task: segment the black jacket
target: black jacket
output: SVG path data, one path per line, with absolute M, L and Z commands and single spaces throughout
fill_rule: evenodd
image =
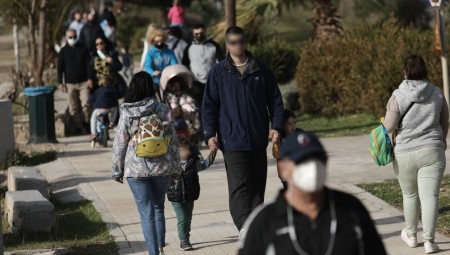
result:
M 210 70 L 204 94 L 202 109 L 202 113 L 204 133 L 206 140 L 218 134 L 219 138 L 219 146 L 221 150 L 230 151 L 242 151 L 265 150 L 268 144 L 269 124 L 272 123 L 272 128 L 281 132 L 283 128 L 284 109 L 281 94 L 276 80 L 270 69 L 263 63 L 255 58 L 247 51 L 249 66 L 242 76 L 233 64 L 229 53 L 226 59 L 218 63 Z
M 299 246 L 309 255 L 321 255 L 325 254 L 328 247 L 330 238 L 331 216 L 331 212 L 329 203 L 331 194 L 335 203 L 337 227 L 332 255 L 387 255 L 380 237 L 368 212 L 358 199 L 348 194 L 333 190 L 326 189 L 327 195 L 318 217 L 313 221 L 308 217 L 293 209 L 293 220 L 295 228 L 296 240 Z M 289 226 L 287 218 L 287 202 L 284 196 L 284 191 L 281 191 L 275 201 L 271 203 L 255 209 L 248 219 L 244 227 L 246 233 L 241 237 L 238 255 L 269 254 L 265 251 L 271 250 L 273 255 L 297 255 L 292 241 L 289 234 Z
M 91 23 L 87 22 L 83 27 L 80 32 L 80 36 L 79 41 L 87 48 L 89 52 L 93 52 L 97 49 L 96 48 L 95 42 L 97 38 L 102 38 L 106 44 L 107 47 L 110 46 L 108 40 L 106 39 L 103 31 L 99 25 L 95 23 Z
M 167 192 L 167 197 L 169 201 L 173 202 L 177 202 L 184 203 L 197 200 L 200 194 L 200 184 L 199 179 L 198 172 L 206 169 L 213 164 L 217 152 L 211 152 L 208 157 L 208 158 L 204 160 L 200 160 L 199 153 L 197 149 L 191 148 L 192 154 L 186 163 L 181 166 L 183 170 L 181 174 L 176 174 L 171 177 L 170 183 Z
M 61 50 L 58 57 L 57 74 L 58 81 L 61 85 L 64 79 L 64 83 L 79 83 L 87 81 L 88 79 L 92 79 L 90 69 L 90 59 L 89 54 L 86 48 L 79 43 L 72 47 L 67 44 Z

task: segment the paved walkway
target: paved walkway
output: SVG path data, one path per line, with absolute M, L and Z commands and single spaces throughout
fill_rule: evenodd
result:
M 147 254 L 138 214 L 131 192 L 127 184 L 121 185 L 110 179 L 111 157 L 111 148 L 90 148 L 86 137 L 59 138 L 61 144 L 56 147 L 63 152 L 56 161 L 39 166 L 42 172 L 52 184 L 52 190 L 56 196 L 65 201 L 77 201 L 83 199 L 91 199 L 107 224 L 118 245 L 120 254 Z M 368 140 L 366 136 L 361 137 L 329 138 L 322 140 L 330 156 L 329 173 L 330 186 L 334 187 L 353 194 L 361 199 L 371 213 L 389 253 L 393 255 L 407 255 L 424 254 L 423 247 L 412 249 L 406 247 L 399 237 L 404 221 L 401 212 L 353 185 L 365 182 L 375 182 L 394 178 L 392 166 L 382 167 L 377 167 L 372 161 L 367 150 Z M 167 233 L 166 238 L 167 245 L 165 254 L 236 254 L 238 233 L 233 224 L 228 209 L 228 194 L 225 170 L 221 153 L 219 153 L 215 164 L 208 170 L 200 173 L 202 189 L 200 199 L 196 202 L 192 225 L 191 240 L 197 250 L 190 252 L 181 252 L 178 247 L 179 243 L 177 236 L 175 214 L 170 203 L 166 204 Z M 270 200 L 275 196 L 281 185 L 276 173 L 273 159 L 269 156 L 269 166 L 266 196 L 266 201 Z M 58 90 L 55 94 L 55 110 L 61 113 L 65 111 L 67 106 L 66 95 Z M 437 240 L 442 250 L 441 254 L 450 254 L 450 238 L 438 235 Z M 0 42 L 9 39 L 0 35 Z M 450 164 L 450 150 L 446 153 Z
M 127 184 L 121 185 L 110 179 L 111 157 L 111 148 L 90 148 L 86 136 L 58 139 L 63 145 L 63 152 L 57 161 L 46 164 L 40 166 L 41 171 L 49 180 L 56 195 L 66 200 L 78 200 L 83 197 L 92 200 L 108 226 L 118 245 L 120 254 L 147 254 L 138 214 L 131 192 Z M 352 193 L 360 198 L 370 211 L 389 253 L 395 255 L 407 255 L 424 254 L 423 247 L 412 249 L 405 246 L 399 237 L 400 232 L 403 226 L 403 220 L 401 212 L 353 185 L 356 183 L 380 181 L 394 177 L 391 166 L 378 168 L 372 161 L 367 150 L 368 144 L 367 137 L 348 137 L 322 139 L 330 155 L 329 174 L 330 186 Z M 200 199 L 196 201 L 192 225 L 191 240 L 196 249 L 191 252 L 180 252 L 176 228 L 176 218 L 170 202 L 166 202 L 167 233 L 166 238 L 167 246 L 165 250 L 167 254 L 236 254 L 238 233 L 233 224 L 228 209 L 228 195 L 226 177 L 222 155 L 219 153 L 215 164 L 208 170 L 200 173 L 201 185 L 202 189 Z M 266 196 L 266 200 L 271 200 L 282 185 L 277 176 L 273 159 L 269 155 L 269 169 Z M 437 241 L 443 250 L 442 254 L 450 254 L 450 238 L 438 234 Z

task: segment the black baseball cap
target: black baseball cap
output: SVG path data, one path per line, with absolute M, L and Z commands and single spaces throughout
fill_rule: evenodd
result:
M 327 155 L 325 150 L 323 146 L 315 135 L 311 133 L 302 131 L 298 131 L 293 134 L 289 135 L 285 140 L 282 145 L 280 153 L 280 159 L 289 159 L 293 161 L 297 164 L 312 156 L 315 156 L 320 159 L 326 161 L 327 159 Z

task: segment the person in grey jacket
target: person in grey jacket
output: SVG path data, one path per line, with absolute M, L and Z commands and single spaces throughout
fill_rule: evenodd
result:
M 171 125 L 165 128 L 164 133 L 172 136 L 168 152 L 164 155 L 158 157 L 146 158 L 137 156 L 136 151 L 131 140 L 138 128 L 139 121 L 140 117 L 156 114 L 164 122 L 170 123 L 171 119 L 169 107 L 164 104 L 158 102 L 156 98 L 151 76 L 145 72 L 139 72 L 133 76 L 125 95 L 124 102 L 120 107 L 120 117 L 115 136 L 113 148 L 112 167 L 112 176 L 115 181 L 122 183 L 124 178 L 127 180 L 134 197 L 139 212 L 145 240 L 150 255 L 154 255 L 163 254 L 165 245 L 165 228 L 164 205 L 165 197 L 171 175 L 181 171 L 180 164 L 178 143 L 175 137 L 175 130 Z
M 193 74 L 194 78 L 194 82 L 192 88 L 192 93 L 196 102 L 197 108 L 201 108 L 205 86 L 207 82 L 208 73 L 214 65 L 224 59 L 225 57 L 221 48 L 216 42 L 206 36 L 206 26 L 203 24 L 197 24 L 193 26 L 193 33 L 194 41 L 186 47 L 183 57 L 182 64 L 189 68 Z
M 435 231 L 438 212 L 438 202 L 440 185 L 446 165 L 445 151 L 447 146 L 446 140 L 448 132 L 449 113 L 447 104 L 443 94 L 439 88 L 427 81 L 427 69 L 424 61 L 420 56 L 412 55 L 405 59 L 404 67 L 405 79 L 393 93 L 388 103 L 384 124 L 388 131 L 392 131 L 397 128 L 396 145 L 394 149 L 394 170 L 402 190 L 404 211 L 406 226 L 401 233 L 401 238 L 410 247 L 418 247 L 417 239 L 418 223 L 420 215 L 422 216 L 424 246 L 426 254 L 438 252 L 439 248 L 435 242 Z M 405 117 L 400 123 L 401 116 Z

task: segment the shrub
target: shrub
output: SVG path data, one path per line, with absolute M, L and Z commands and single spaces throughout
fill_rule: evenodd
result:
M 267 41 L 261 42 L 253 46 L 249 49 L 255 57 L 261 60 L 271 69 L 275 76 L 278 82 L 282 84 L 291 81 L 294 77 L 295 72 L 298 61 L 298 55 L 297 51 L 295 47 L 283 41 L 274 39 Z
M 403 59 L 410 54 L 419 54 L 425 59 L 428 69 L 430 82 L 442 88 L 440 58 L 434 54 L 434 38 L 432 32 L 410 27 L 402 27 L 392 18 L 378 26 L 372 27 L 365 25 L 353 31 L 348 31 L 341 37 L 334 40 L 323 42 L 312 41 L 302 45 L 299 63 L 297 67 L 296 78 L 300 95 L 300 103 L 304 112 L 331 115 L 341 115 L 359 113 L 367 113 L 384 115 L 386 104 L 391 94 L 403 80 Z

